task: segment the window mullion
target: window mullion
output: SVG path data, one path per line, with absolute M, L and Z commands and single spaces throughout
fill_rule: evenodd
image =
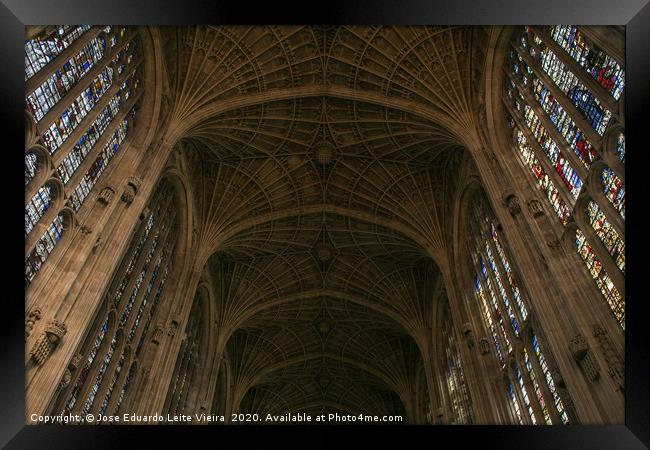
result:
M 512 340 L 509 346 L 506 341 L 507 335 L 504 337 L 506 326 L 501 327 L 496 317 L 498 309 L 495 312 L 495 306 L 492 300 L 486 280 L 483 276 L 483 273 L 478 258 L 482 258 L 482 252 L 477 252 L 477 257 L 474 261 L 474 270 L 480 281 L 481 287 L 481 293 L 475 293 L 475 297 L 483 297 L 476 300 L 480 303 L 485 302 L 485 304 L 479 304 L 479 310 L 488 309 L 482 312 L 482 317 L 485 313 L 491 318 L 494 329 L 493 331 L 488 322 L 487 324 L 484 316 L 482 321 L 487 329 L 486 331 L 494 338 L 496 336 L 500 349 L 500 353 L 503 360 L 503 365 L 507 364 L 507 358 L 510 353 L 507 349 L 512 348 Z M 476 242 L 475 238 L 474 248 L 481 248 Z M 502 363 L 498 360 L 500 367 L 503 367 Z M 474 236 L 477 236 L 474 231 Z
M 85 32 L 74 41 L 66 48 L 62 52 L 58 54 L 54 60 L 44 66 L 30 78 L 25 82 L 26 92 L 32 92 L 46 81 L 56 70 L 60 70 L 67 61 L 82 50 L 91 40 L 99 36 L 103 29 L 104 28 L 96 27 Z
M 73 150 L 74 146 L 85 134 L 87 130 L 95 121 L 104 108 L 106 107 L 114 96 L 120 92 L 121 86 L 115 70 L 112 84 L 99 100 L 59 147 L 52 155 L 52 162 L 54 166 L 58 168 L 61 164 L 64 158 Z M 131 76 L 136 71 L 138 67 L 134 66 L 130 72 Z M 105 130 L 102 138 L 107 134 Z M 75 172 L 79 171 L 78 168 Z
M 552 178 L 554 184 L 557 188 L 558 193 L 567 206 L 572 209 L 576 201 L 569 194 L 568 188 L 542 148 L 539 143 L 521 117 L 509 103 L 508 99 L 504 97 L 504 101 L 519 130 L 526 136 L 527 143 L 532 149 L 536 157 L 536 158 L 543 167 L 547 175 Z
M 612 97 L 594 78 L 590 76 L 580 64 L 568 55 L 564 49 L 542 29 L 537 26 L 531 26 L 532 30 L 553 53 L 570 69 L 593 94 L 597 96 L 600 102 L 615 115 L 618 110 L 616 103 Z
M 578 127 L 582 130 L 595 148 L 602 148 L 602 137 L 583 116 L 565 93 L 561 91 L 555 83 L 550 77 L 542 68 L 538 60 L 533 58 L 518 45 L 513 46 L 533 71 L 539 80 L 545 85 L 560 104 L 574 121 Z M 581 82 L 583 80 L 577 75 L 576 75 Z
M 537 356 L 531 342 L 532 336 L 526 336 L 525 347 L 535 375 L 536 381 L 542 392 L 543 397 L 547 410 L 549 413 L 553 425 L 562 424 L 560 416 L 556 408 L 555 400 L 548 386 L 546 377 L 541 367 Z
M 113 137 L 116 131 L 120 128 L 135 104 L 140 98 L 142 91 L 138 91 L 129 102 L 127 105 L 123 105 L 122 109 L 118 113 L 113 119 L 107 128 L 86 156 L 65 184 L 65 188 L 71 194 L 79 184 L 99 155 L 104 149 L 107 144 Z M 120 145 L 121 148 L 128 139 L 128 135 Z
M 582 181 L 586 180 L 588 170 L 580 159 L 576 155 L 573 149 L 567 144 L 566 140 L 557 130 L 540 104 L 533 96 L 530 90 L 523 86 L 519 85 L 520 91 L 523 91 L 524 98 L 528 106 L 532 108 L 536 115 L 540 120 L 541 124 L 552 139 L 560 149 L 563 157 L 569 160 L 571 166 L 578 174 Z M 592 147 L 598 151 L 597 145 Z M 517 85 L 516 79 L 515 84 Z
M 157 247 L 149 263 L 149 267 L 136 296 L 136 298 L 132 303 L 128 318 L 124 326 L 127 343 L 132 344 L 130 337 L 131 329 L 137 316 L 137 312 L 140 308 L 145 295 L 147 296 L 147 301 L 151 301 L 151 296 L 154 291 L 153 288 L 149 290 L 147 288 L 150 282 L 154 282 L 161 277 L 161 267 L 163 267 L 165 262 L 164 254 L 167 238 L 170 234 L 170 227 L 168 223 L 166 229 L 158 237 Z M 160 256 L 163 256 L 159 267 L 156 267 L 157 261 Z M 156 270 L 155 276 L 154 280 L 154 270 Z

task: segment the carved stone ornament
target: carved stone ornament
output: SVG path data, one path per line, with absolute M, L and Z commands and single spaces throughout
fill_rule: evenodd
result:
M 474 344 L 473 335 L 470 322 L 467 322 L 462 325 L 462 331 L 466 341 L 468 348 L 473 348 Z
M 67 331 L 66 325 L 56 320 L 52 320 L 45 329 L 30 351 L 30 355 L 31 357 L 37 365 L 42 365 L 51 354 Z
M 582 334 L 578 334 L 570 341 L 570 348 L 575 360 L 577 361 L 586 377 L 592 382 L 598 380 L 600 376 L 600 372 L 596 361 L 592 355 L 586 340 Z
M 108 206 L 114 194 L 114 190 L 113 189 L 109 187 L 104 187 L 106 188 L 103 188 L 98 197 L 97 201 L 104 207 Z
M 479 350 L 481 355 L 484 355 L 489 353 L 490 351 L 488 338 L 481 338 L 479 342 Z
M 152 333 L 152 339 L 151 337 L 152 342 L 156 344 L 160 344 L 164 335 L 164 328 L 160 325 L 156 325 Z
M 69 363 L 59 384 L 59 389 L 63 389 L 68 386 L 72 378 L 73 373 L 77 370 L 83 358 L 82 354 L 75 354 Z
M 168 328 L 167 333 L 168 336 L 174 336 L 178 327 L 178 323 L 176 320 L 172 320 Z
M 326 142 L 319 142 L 314 145 L 313 150 L 313 156 L 315 161 L 320 165 L 324 166 L 328 165 L 335 159 L 336 155 L 336 149 L 330 143 Z
M 122 201 L 123 201 L 129 205 L 132 203 L 137 193 L 140 186 L 140 182 L 137 178 L 131 177 L 127 181 L 127 185 L 121 197 Z
M 315 253 L 319 261 L 324 262 L 322 263 L 329 262 L 334 256 L 334 250 L 330 244 L 326 243 L 320 243 L 315 249 Z
M 615 383 L 620 391 L 624 392 L 625 367 L 622 359 L 614 347 L 607 332 L 599 325 L 595 325 L 593 329 L 593 333 L 599 343 L 607 364 L 608 373 Z
M 520 206 L 518 197 L 515 195 L 511 195 L 506 198 L 506 204 L 508 209 L 510 213 L 513 217 L 521 212 L 521 208 Z
M 92 250 L 91 250 L 94 255 L 100 246 L 102 242 L 102 237 L 100 234 L 96 239 L 95 243 L 93 245 Z
M 534 199 L 528 203 L 528 207 L 531 214 L 536 218 L 540 217 L 544 215 L 544 212 L 542 204 L 538 200 Z
M 122 194 L 121 199 L 128 205 L 130 205 L 133 201 L 135 197 L 136 193 L 136 192 L 133 186 L 129 184 L 125 188 L 124 192 Z
M 92 232 L 92 229 L 89 227 L 85 225 L 82 225 L 80 228 L 80 232 L 81 232 L 83 236 L 86 236 Z
M 25 327 L 25 338 L 27 339 L 30 335 L 34 327 L 36 322 L 41 319 L 42 313 L 39 308 L 33 308 L 28 314 L 26 318 Z
M 570 342 L 570 348 L 573 355 L 576 360 L 583 359 L 587 353 L 589 349 L 586 340 L 582 334 L 577 334 Z

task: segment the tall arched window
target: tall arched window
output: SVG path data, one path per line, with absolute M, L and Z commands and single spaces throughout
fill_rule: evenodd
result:
M 569 419 L 552 378 L 538 338 L 533 329 L 528 300 L 514 268 L 505 242 L 498 229 L 491 209 L 482 197 L 474 197 L 468 206 L 471 216 L 467 219 L 471 237 L 468 243 L 472 262 L 473 284 L 472 288 L 488 341 L 485 345 L 490 346 L 504 377 L 503 394 L 511 405 L 513 418 L 520 424 L 551 424 L 568 423 Z
M 144 341 L 164 290 L 165 283 L 172 267 L 177 239 L 179 235 L 177 213 L 178 208 L 174 188 L 169 181 L 163 179 L 150 201 L 130 243 L 126 254 L 115 273 L 105 296 L 105 306 L 98 316 L 80 352 L 82 358 L 71 382 L 61 394 L 55 407 L 55 412 L 87 414 L 91 413 L 112 414 L 119 409 L 136 373 Z
M 118 152 L 134 125 L 137 106 L 141 91 L 138 87 L 142 69 L 139 39 L 136 29 L 122 27 L 60 26 L 47 29 L 25 43 L 26 108 L 34 124 L 40 149 L 47 153 L 47 157 L 39 157 L 34 148 L 27 148 L 25 156 L 26 216 L 25 231 L 28 242 L 36 242 L 28 236 L 47 218 L 52 222 L 47 227 L 54 229 L 56 238 L 50 239 L 45 235 L 38 242 L 48 242 L 45 247 L 33 244 L 27 251 L 25 282 L 29 285 L 66 230 L 60 215 L 54 218 L 45 212 L 51 207 L 51 185 L 53 180 L 63 184 L 61 197 L 68 201 L 57 206 L 77 212 L 114 155 Z
M 454 331 L 453 323 L 450 312 L 447 308 L 445 315 L 443 337 L 445 340 L 444 344 L 445 372 L 445 380 L 450 402 L 450 406 L 453 413 L 456 424 L 473 424 L 472 405 L 468 387 L 465 380 L 463 369 Z
M 509 115 L 508 121 L 513 131 L 513 147 L 538 186 L 544 193 L 562 226 L 576 225 L 575 248 L 620 325 L 624 328 L 623 274 L 625 270 L 623 223 L 625 216 L 625 188 L 619 164 L 612 168 L 603 164 L 603 154 L 615 154 L 622 163 L 625 155 L 625 139 L 622 131 L 610 140 L 607 131 L 612 124 L 621 127 L 625 119 L 618 116 L 618 103 L 623 95 L 625 80 L 624 69 L 614 58 L 598 48 L 580 28 L 573 26 L 525 27 L 517 30 L 508 55 L 504 100 Z M 585 195 L 590 201 L 577 201 Z M 621 276 L 611 272 L 620 271 Z
M 163 412 L 169 414 L 179 414 L 187 412 L 187 406 L 188 396 L 194 382 L 199 363 L 201 342 L 203 331 L 202 322 L 201 293 L 197 292 L 192 308 L 188 322 L 185 329 L 185 338 L 182 343 L 178 356 L 174 373 L 167 396 L 167 400 Z

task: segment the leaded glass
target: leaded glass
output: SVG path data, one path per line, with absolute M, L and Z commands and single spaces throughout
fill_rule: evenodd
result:
M 554 40 L 576 61 L 602 86 L 609 92 L 615 100 L 619 99 L 623 91 L 625 83 L 625 75 L 624 71 L 621 67 L 613 58 L 597 47 L 584 36 L 576 26 L 566 25 L 551 26 L 550 33 Z
M 625 218 L 625 186 L 623 182 L 614 172 L 611 168 L 607 168 L 602 171 L 601 178 L 603 192 L 608 200 L 612 203 L 623 219 Z
M 589 222 L 595 233 L 604 245 L 621 272 L 625 273 L 625 244 L 619 235 L 609 222 L 603 212 L 594 201 L 589 201 L 587 209 Z
M 611 279 L 602 266 L 601 261 L 597 258 L 583 232 L 579 228 L 576 231 L 576 245 L 579 255 L 581 256 L 597 286 L 605 298 L 609 306 L 620 325 L 624 328 L 624 301 L 622 297 Z

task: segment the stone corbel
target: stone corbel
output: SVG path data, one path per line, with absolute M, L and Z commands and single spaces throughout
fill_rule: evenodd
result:
M 505 201 L 504 201 L 507 208 L 511 215 L 511 216 L 515 217 L 517 215 L 521 212 L 521 207 L 519 203 L 519 200 L 517 196 L 513 194 L 512 194 L 505 196 Z
M 171 337 L 174 336 L 178 328 L 178 321 L 176 320 L 171 320 L 169 325 L 167 329 L 167 335 Z
M 467 322 L 462 325 L 462 331 L 466 341 L 468 348 L 473 348 L 474 344 L 473 333 L 471 327 L 471 323 Z
M 33 308 L 28 314 L 26 318 L 25 325 L 25 339 L 29 338 L 30 335 L 36 323 L 36 322 L 40 320 L 42 316 L 42 311 L 38 308 Z
M 59 384 L 59 389 L 63 389 L 68 386 L 72 378 L 73 373 L 78 369 L 83 358 L 83 355 L 79 354 L 75 354 L 69 363 Z
M 547 246 L 553 250 L 560 248 L 560 241 L 555 234 L 552 228 L 545 218 L 545 213 L 541 202 L 537 199 L 533 199 L 528 202 L 528 207 L 529 211 L 538 224 L 542 233 Z
M 161 325 L 157 324 L 154 328 L 152 334 L 151 341 L 156 344 L 159 345 L 162 341 L 165 331 L 163 327 Z
M 608 373 L 614 381 L 621 392 L 624 392 L 625 368 L 622 359 L 614 348 L 607 332 L 599 325 L 595 325 L 593 329 L 593 335 L 598 341 L 608 366 Z
M 580 366 L 583 372 L 589 381 L 594 382 L 600 378 L 600 372 L 597 363 L 593 356 L 585 338 L 582 334 L 577 334 L 570 342 L 569 346 L 574 358 Z
M 80 231 L 84 237 L 88 235 L 92 232 L 92 229 L 86 225 L 82 225 L 80 228 Z
M 533 217 L 537 219 L 538 218 L 543 216 L 544 212 L 542 204 L 538 200 L 534 199 L 528 202 L 528 207 L 529 211 Z
M 67 332 L 67 327 L 63 323 L 53 319 L 47 326 L 39 338 L 35 343 L 30 351 L 30 358 L 38 365 L 42 365 L 47 359 L 58 345 L 60 341 Z
M 109 187 L 104 187 L 98 196 L 97 201 L 104 207 L 105 207 L 109 205 L 111 200 L 112 199 L 114 194 L 114 190 L 113 189 Z
M 98 248 L 101 246 L 102 242 L 102 238 L 101 233 L 96 239 L 96 240 L 91 250 L 92 254 L 95 254 Z
M 139 189 L 140 185 L 140 180 L 134 177 L 128 177 L 127 184 L 122 194 L 121 198 L 128 206 L 132 203 Z
M 481 355 L 484 355 L 489 353 L 490 351 L 490 347 L 489 342 L 487 338 L 484 337 L 480 339 L 479 344 L 479 350 Z

